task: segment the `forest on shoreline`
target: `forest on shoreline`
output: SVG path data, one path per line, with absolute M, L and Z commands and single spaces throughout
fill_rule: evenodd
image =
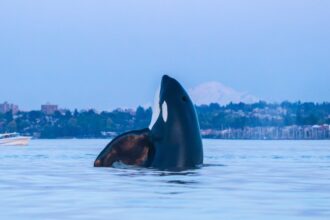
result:
M 145 108 L 139 107 L 136 109 L 117 109 L 110 112 L 105 111 L 99 112 L 92 110 L 83 110 L 79 111 L 61 110 L 57 111 L 52 114 L 46 114 L 41 111 L 21 111 L 13 115 L 11 111 L 4 114 L 0 114 L 0 133 L 13 132 L 17 132 L 37 138 L 98 138 L 111 137 L 126 131 L 148 127 L 152 113 L 152 108 Z M 215 103 L 207 105 L 196 106 L 199 121 L 203 136 L 210 137 L 217 137 L 221 138 L 222 136 L 215 136 L 210 134 L 223 131 L 244 131 L 248 129 L 261 128 L 284 128 L 292 126 L 299 128 L 303 128 L 318 125 L 330 125 L 330 103 L 294 102 L 268 103 L 260 102 L 251 104 L 239 103 L 236 104 L 232 103 L 223 106 Z M 329 135 L 327 130 L 325 130 L 325 138 Z M 247 135 L 245 139 L 250 139 Z

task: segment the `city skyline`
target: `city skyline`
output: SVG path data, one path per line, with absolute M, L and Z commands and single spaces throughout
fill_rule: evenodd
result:
M 39 111 L 43 112 L 48 115 L 54 114 L 56 111 L 63 113 L 67 111 L 73 112 L 77 110 L 79 112 L 83 112 L 92 110 L 92 111 L 100 113 L 103 112 L 121 111 L 126 112 L 134 112 L 141 107 L 146 110 L 149 109 L 153 110 L 153 105 L 140 105 L 129 107 L 124 107 L 118 106 L 112 109 L 96 109 L 95 107 L 87 108 L 79 108 L 75 107 L 71 108 L 64 106 L 62 106 L 56 103 L 52 103 L 48 102 L 39 104 L 39 106 L 35 108 L 27 109 L 22 109 L 19 103 L 13 103 L 6 101 L 0 101 L 0 114 L 4 114 L 8 112 L 12 112 L 14 114 L 21 112 Z M 218 102 L 198 103 L 200 102 L 195 103 L 195 107 L 212 106 L 214 103 L 222 107 L 226 107 L 232 105 L 238 105 L 242 104 L 247 105 L 254 105 L 259 103 L 269 105 L 279 105 L 288 103 L 291 104 L 311 104 L 318 105 L 329 104 L 330 102 L 322 101 L 324 102 L 303 102 L 299 100 L 294 102 L 288 101 L 287 100 L 280 102 L 269 102 L 262 100 L 257 100 L 253 101 L 253 99 L 247 99 L 247 102 L 242 101 L 240 102 L 231 101 L 224 104 Z M 205 99 L 208 100 L 208 98 Z M 199 98 L 201 97 L 196 97 Z
M 221 106 L 214 104 L 210 105 L 196 106 L 201 134 L 204 138 L 237 139 L 289 139 L 294 140 L 301 139 L 329 139 L 330 135 L 330 103 L 315 104 L 311 103 L 291 103 L 287 102 L 279 104 L 270 104 L 260 102 L 251 104 L 230 104 L 225 106 Z M 86 110 L 70 111 L 60 108 L 56 105 L 52 104 L 48 104 L 42 105 L 38 111 L 22 111 L 11 114 L 1 114 L 5 110 L 18 111 L 18 106 L 8 103 L 0 104 L 0 133 L 17 132 L 37 138 L 87 138 L 114 137 L 119 134 L 131 129 L 137 130 L 148 126 L 151 120 L 152 114 L 152 110 L 140 108 L 132 110 L 128 109 L 118 109 L 110 112 L 102 111 L 92 111 Z
M 0 2 L 0 73 L 1 79 L 0 100 L 19 104 L 21 109 L 26 110 L 39 108 L 40 104 L 48 102 L 55 103 L 66 108 L 109 110 L 119 107 L 131 107 L 151 105 L 162 75 L 168 74 L 179 80 L 187 90 L 193 90 L 211 82 L 219 83 L 235 91 L 232 97 L 236 100 L 242 97 L 254 97 L 268 102 L 295 101 L 309 101 L 318 102 L 329 101 L 330 64 L 327 60 L 330 56 L 330 1 L 295 0 L 287 2 L 271 1 L 266 2 L 258 0 L 225 2 L 221 1 L 124 1 L 82 1 L 78 4 L 62 0 L 49 2 L 35 0 L 24 2 L 14 0 Z M 211 94 L 213 98 L 218 94 Z

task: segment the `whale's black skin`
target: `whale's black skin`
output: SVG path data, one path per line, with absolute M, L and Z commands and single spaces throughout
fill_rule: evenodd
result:
M 166 102 L 167 108 L 167 120 L 165 121 L 162 116 L 164 109 L 165 108 L 161 108 L 161 112 L 156 122 L 151 129 L 151 137 L 155 150 L 155 154 L 151 166 L 161 169 L 181 169 L 192 168 L 202 164 L 203 162 L 203 150 L 198 121 L 196 112 L 193 104 L 189 96 L 182 86 L 174 79 L 165 75 L 162 79 L 159 104 L 162 107 L 164 102 Z
M 128 132 L 121 135 L 111 141 L 95 160 L 94 166 L 110 166 L 117 161 L 130 165 L 135 165 L 154 168 L 164 170 L 181 170 L 199 167 L 203 162 L 203 147 L 199 127 L 197 116 L 193 103 L 185 90 L 176 80 L 164 74 L 162 79 L 159 100 L 156 104 L 160 111 L 158 117 L 155 117 L 150 127 L 142 130 Z M 158 114 L 155 110 L 153 114 Z

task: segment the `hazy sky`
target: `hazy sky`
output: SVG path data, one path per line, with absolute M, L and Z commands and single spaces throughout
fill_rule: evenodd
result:
M 26 110 L 39 108 L 40 104 L 47 102 L 56 103 L 62 107 L 75 108 L 87 108 L 94 107 L 100 110 L 108 110 L 120 106 L 124 107 L 150 103 L 153 99 L 154 91 L 158 86 L 162 74 L 167 73 L 177 78 L 189 89 L 207 81 L 218 81 L 240 91 L 244 91 L 267 101 L 297 100 L 318 101 L 330 101 L 330 0 L 229 0 L 162 0 L 130 0 L 111 1 L 107 0 L 24 0 L 0 0 L 0 102 L 7 100 L 19 104 L 21 108 Z

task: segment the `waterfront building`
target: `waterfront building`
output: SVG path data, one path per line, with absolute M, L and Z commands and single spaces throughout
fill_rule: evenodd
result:
M 231 139 L 248 139 L 271 140 L 307 140 L 326 139 L 330 139 L 330 125 L 325 124 L 323 125 L 315 125 L 297 126 L 297 125 L 278 127 L 246 127 L 239 129 L 227 128 L 229 129 L 215 130 L 211 129 L 201 130 L 202 137 L 208 138 Z
M 41 106 L 41 111 L 48 115 L 54 114 L 57 110 L 58 112 L 58 105 L 51 104 L 47 103 L 47 104 Z
M 18 105 L 7 103 L 9 102 L 5 102 L 2 104 L 0 104 L 0 113 L 2 113 L 3 114 L 11 111 L 13 114 L 17 114 L 17 113 L 19 110 Z

